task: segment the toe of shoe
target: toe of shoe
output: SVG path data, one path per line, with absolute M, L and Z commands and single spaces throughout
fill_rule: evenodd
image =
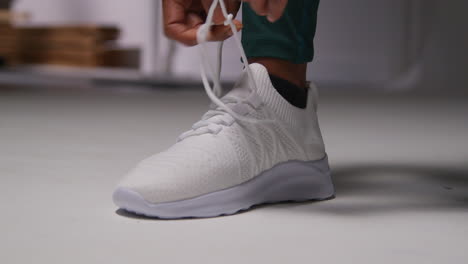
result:
M 114 204 L 121 209 L 136 213 L 144 214 L 145 208 L 147 207 L 147 203 L 141 194 L 136 191 L 126 187 L 117 187 L 113 193 L 113 196 L 112 196 Z

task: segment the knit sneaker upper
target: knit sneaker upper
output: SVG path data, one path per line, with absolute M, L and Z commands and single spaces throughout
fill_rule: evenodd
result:
M 150 157 L 139 164 L 127 176 L 119 186 L 137 191 L 147 201 L 153 203 L 169 202 L 191 198 L 235 186 L 247 181 L 280 163 L 292 160 L 308 161 L 321 159 L 326 155 L 316 116 L 315 86 L 309 94 L 307 109 L 297 108 L 291 105 L 277 93 L 270 81 L 267 70 L 261 64 L 251 64 L 250 68 L 258 90 L 251 91 L 248 86 L 248 77 L 245 71 L 235 87 L 222 98 L 223 102 L 237 114 L 251 121 L 238 120 L 218 107 L 213 107 L 187 132 L 182 135 L 177 143 L 165 151 Z

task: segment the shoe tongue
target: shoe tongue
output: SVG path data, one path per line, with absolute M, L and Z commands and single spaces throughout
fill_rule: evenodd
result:
M 247 98 L 255 88 L 257 88 L 256 92 L 260 95 L 264 94 L 270 90 L 274 90 L 269 77 L 268 73 L 266 69 L 263 65 L 256 63 L 249 65 L 254 80 L 257 87 L 252 87 L 247 70 L 245 68 L 232 90 L 230 90 L 225 96 L 232 96 L 242 98 Z
M 245 69 L 234 86 L 225 96 L 226 97 L 233 97 L 246 99 L 250 94 L 251 92 L 251 89 L 249 84 L 248 75 Z
M 255 96 L 271 109 L 279 120 L 281 120 L 294 127 L 297 125 L 295 120 L 297 116 L 301 116 L 302 109 L 296 109 L 289 104 L 277 91 L 272 85 L 267 69 L 263 65 L 256 63 L 249 65 L 256 87 L 252 87 L 257 96 Z M 250 86 L 250 81 L 246 70 L 244 70 L 243 74 L 233 90 L 231 92 L 240 96 L 247 96 L 251 93 Z
M 302 112 L 301 109 L 296 109 L 289 104 L 275 89 L 272 84 L 267 69 L 261 64 L 254 63 L 249 65 L 256 87 L 251 87 L 251 83 L 247 71 L 245 69 L 233 89 L 226 94 L 226 96 L 233 96 L 237 98 L 249 98 L 249 100 L 253 100 L 255 104 L 262 102 L 270 108 L 275 114 L 277 118 L 291 125 L 295 122 L 295 117 L 300 116 Z M 252 90 L 255 94 L 251 96 Z

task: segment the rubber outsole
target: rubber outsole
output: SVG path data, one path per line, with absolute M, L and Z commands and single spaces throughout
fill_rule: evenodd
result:
M 132 213 L 152 218 L 169 219 L 192 218 L 205 218 L 236 214 L 249 209 L 257 205 L 287 202 L 299 202 L 327 200 L 334 198 L 335 192 L 328 163 L 328 158 L 324 156 L 321 160 L 308 162 L 298 161 L 290 161 L 279 164 L 248 181 L 233 187 L 184 200 L 154 204 L 147 201 L 138 193 L 132 190 L 120 187 L 113 194 L 114 203 L 120 208 Z

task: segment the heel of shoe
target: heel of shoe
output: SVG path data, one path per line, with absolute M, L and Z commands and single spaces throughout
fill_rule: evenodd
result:
M 269 179 L 274 179 L 270 184 L 267 190 L 268 196 L 268 202 L 283 201 L 293 201 L 326 200 L 335 197 L 335 190 L 331 175 L 327 156 L 322 159 L 317 161 L 304 162 L 294 161 L 284 163 L 270 171 Z

